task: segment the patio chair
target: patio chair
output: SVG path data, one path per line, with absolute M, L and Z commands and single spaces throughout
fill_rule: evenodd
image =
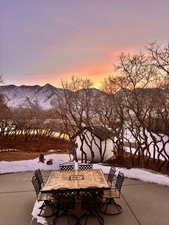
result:
M 104 198 L 120 198 L 121 190 L 124 180 L 124 174 L 120 172 L 119 171 L 117 178 L 116 177 L 115 187 L 111 187 L 111 189 L 109 190 L 105 190 L 103 193 Z
M 112 184 L 112 183 L 114 179 L 116 171 L 116 168 L 112 167 L 111 167 L 109 172 L 107 181 L 111 186 Z
M 64 164 L 59 164 L 59 169 L 64 171 L 68 171 L 73 170 L 75 169 L 75 165 L 71 163 L 62 163 Z
M 78 164 L 78 169 L 81 170 L 88 170 L 93 169 L 93 164 L 81 163 Z
M 118 189 L 119 195 L 120 198 L 121 190 L 124 180 L 124 174 L 121 172 L 119 172 L 117 177 L 115 187 L 117 191 Z
M 49 217 L 53 216 L 54 214 L 53 212 L 49 214 L 43 215 L 42 214 L 43 210 L 44 212 L 47 207 L 48 207 L 52 209 L 52 212 L 54 208 L 55 210 L 56 203 L 53 201 L 55 200 L 52 195 L 53 194 L 43 193 L 40 192 L 41 188 L 40 184 L 37 178 L 35 177 L 37 176 L 33 176 L 32 179 L 32 183 L 34 187 L 36 195 L 37 201 L 43 201 L 43 203 L 41 207 L 39 208 L 40 210 L 40 212 L 38 216 Z
M 32 183 L 34 187 L 36 193 L 37 199 L 40 192 L 41 186 L 40 188 L 39 182 L 36 176 L 33 176 L 32 179 Z
M 42 177 L 44 184 L 46 183 L 51 172 L 52 171 L 43 171 L 42 176 Z
M 38 169 L 34 171 L 34 174 L 38 181 L 40 185 L 41 188 L 43 184 L 44 186 L 44 182 L 41 171 L 42 170 Z
M 121 193 L 121 189 L 124 181 L 124 174 L 120 172 L 119 171 L 117 178 L 116 177 L 115 187 L 111 187 L 111 189 L 110 190 L 106 190 L 103 192 L 102 199 L 103 203 L 102 208 L 102 212 L 106 214 L 116 214 L 121 212 L 122 210 L 121 206 L 115 202 L 115 198 L 120 198 Z M 114 212 L 112 212 L 107 208 L 111 208 L 109 207 L 113 207 Z

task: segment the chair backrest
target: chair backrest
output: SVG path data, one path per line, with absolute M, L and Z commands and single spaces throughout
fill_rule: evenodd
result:
M 93 164 L 89 164 L 81 163 L 83 164 L 78 164 L 78 169 L 81 170 L 88 170 L 93 169 Z
M 35 176 L 40 184 L 41 187 L 44 183 L 41 171 L 39 170 L 41 169 L 37 169 L 37 171 L 36 169 L 34 173 L 35 175 Z
M 65 164 L 60 164 L 59 167 L 60 170 L 67 171 L 74 170 L 75 166 L 75 165 L 71 163 L 72 164 L 67 164 L 69 163 Z
M 33 175 L 32 179 L 32 183 L 34 187 L 36 194 L 37 197 L 39 193 L 41 188 L 38 180 L 35 175 L 34 177 Z
M 119 192 L 120 194 L 122 186 L 122 185 L 124 181 L 124 174 L 120 172 L 119 172 L 117 177 L 115 187 Z
M 115 176 L 116 170 L 116 168 L 112 167 L 111 167 L 109 172 L 107 182 L 109 182 L 111 185 L 113 181 Z

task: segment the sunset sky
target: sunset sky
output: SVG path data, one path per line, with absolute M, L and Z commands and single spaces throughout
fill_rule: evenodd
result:
M 130 53 L 136 53 L 150 43 L 156 41 L 160 44 L 166 44 L 169 40 L 169 0 L 72 0 L 20 0 L 4 1 L 0 0 L 0 73 L 3 77 L 4 85 L 10 84 L 23 85 L 33 85 L 37 84 L 42 85 L 49 83 L 55 86 L 59 86 L 61 80 L 69 79 L 72 75 L 91 78 L 95 87 L 99 87 L 101 81 L 113 72 L 113 64 L 117 62 L 118 57 L 121 52 Z

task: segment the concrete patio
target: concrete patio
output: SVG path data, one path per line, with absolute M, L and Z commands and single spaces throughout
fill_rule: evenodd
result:
M 169 225 L 169 187 L 150 183 L 147 183 L 132 179 L 126 179 L 123 186 L 121 198 L 118 202 L 122 207 L 123 211 L 121 214 L 112 216 L 104 216 L 105 225 L 110 225 L 114 224 L 119 225 Z M 32 220 L 31 212 L 36 198 L 31 181 L 32 172 L 22 173 L 6 174 L 0 175 L 0 202 L 1 200 L 0 208 L 0 225 L 38 225 L 36 220 Z M 56 224 L 61 225 L 66 224 L 66 220 L 65 222 L 64 219 L 58 219 Z M 92 219 L 89 224 L 93 225 L 98 224 Z

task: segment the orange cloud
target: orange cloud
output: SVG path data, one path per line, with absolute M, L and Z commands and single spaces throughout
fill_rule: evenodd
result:
M 55 72 L 39 75 L 38 74 L 37 80 L 38 78 L 37 82 L 41 85 L 43 85 L 47 83 L 51 83 L 53 85 L 57 87 L 61 87 L 61 81 L 68 80 L 70 80 L 72 76 L 88 78 L 93 82 L 93 86 L 97 88 L 100 88 L 105 78 L 111 75 L 114 71 L 114 69 L 113 64 L 117 64 L 118 63 L 118 59 L 122 52 L 125 54 L 131 53 L 129 54 L 134 54 L 138 53 L 138 47 L 133 48 L 129 48 L 124 50 L 116 50 L 110 51 L 101 59 L 94 61 L 90 63 L 84 63 L 79 65 L 73 66 L 75 67 L 70 68 L 68 72 L 59 73 Z M 36 79 L 36 75 L 34 78 Z

